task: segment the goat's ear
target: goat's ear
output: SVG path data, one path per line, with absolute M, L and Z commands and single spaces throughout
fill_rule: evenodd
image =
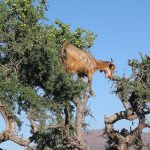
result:
M 115 65 L 113 64 L 111 62 L 109 66 L 110 70 L 114 70 L 115 69 Z

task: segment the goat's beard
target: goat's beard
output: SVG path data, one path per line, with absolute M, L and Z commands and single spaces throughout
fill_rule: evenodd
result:
M 113 76 L 109 76 L 107 77 L 111 80 L 114 80 L 114 77 Z
M 106 78 L 111 79 L 109 80 L 114 80 L 114 79 L 113 75 L 109 74 L 102 70 L 100 70 L 100 74 L 102 72 L 104 72 Z

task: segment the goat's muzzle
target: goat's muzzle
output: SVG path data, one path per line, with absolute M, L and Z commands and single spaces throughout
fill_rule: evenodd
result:
M 108 76 L 108 77 L 110 80 L 114 80 L 116 79 L 112 76 Z

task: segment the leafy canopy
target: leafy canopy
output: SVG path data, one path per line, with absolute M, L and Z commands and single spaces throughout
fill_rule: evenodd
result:
M 86 88 L 79 80 L 75 80 L 69 75 L 64 71 L 64 68 L 60 59 L 60 51 L 62 43 L 66 40 L 80 48 L 85 50 L 89 49 L 92 45 L 95 38 L 95 34 L 89 31 L 79 28 L 74 31 L 71 30 L 70 26 L 57 20 L 51 25 L 46 24 L 46 18 L 44 13 L 48 8 L 45 0 L 1 0 L 0 3 L 0 103 L 2 103 L 6 106 L 8 111 L 16 118 L 23 110 L 28 116 L 31 109 L 35 111 L 32 112 L 32 116 L 41 126 L 46 124 L 47 118 L 53 125 L 57 122 L 62 121 L 63 115 L 63 107 L 67 105 L 71 105 L 71 101 L 75 98 L 80 97 L 82 91 Z

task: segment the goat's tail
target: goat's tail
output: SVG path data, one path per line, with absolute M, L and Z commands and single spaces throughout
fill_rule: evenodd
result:
M 61 57 L 63 61 L 66 57 L 66 47 L 70 44 L 66 41 L 65 41 L 62 46 L 61 53 Z

